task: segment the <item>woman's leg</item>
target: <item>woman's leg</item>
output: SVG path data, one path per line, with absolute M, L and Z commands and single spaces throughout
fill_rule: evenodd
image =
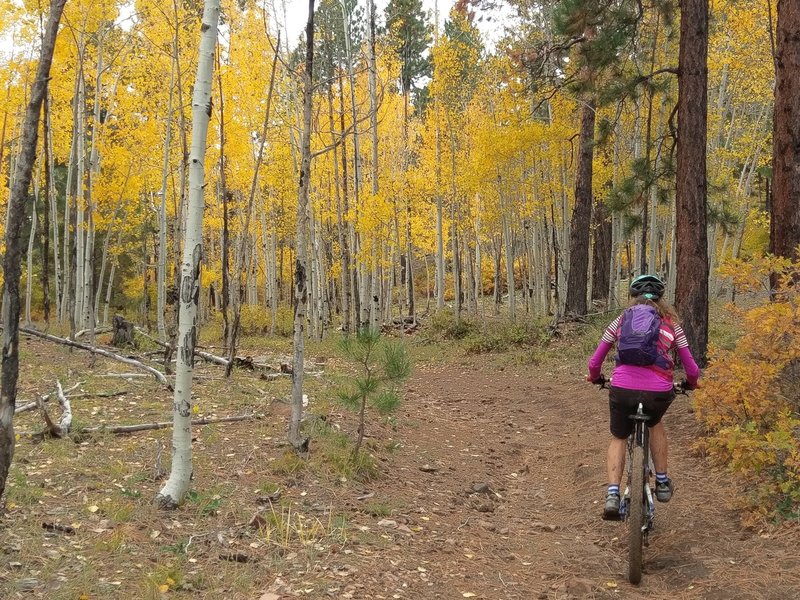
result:
M 650 429 L 650 444 L 653 461 L 655 467 L 656 473 L 667 473 L 668 459 L 668 442 L 666 432 L 662 421 Z
M 620 439 L 613 435 L 608 450 L 607 461 L 608 481 L 609 485 L 615 485 L 619 486 L 624 468 L 627 439 Z

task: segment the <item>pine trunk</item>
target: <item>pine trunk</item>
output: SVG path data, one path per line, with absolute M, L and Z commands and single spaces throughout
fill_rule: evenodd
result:
M 705 364 L 708 339 L 708 287 L 709 269 L 707 251 L 706 201 L 707 78 L 708 20 L 708 0 L 681 0 L 679 67 L 678 131 L 676 205 L 677 214 L 676 233 L 676 268 L 679 275 L 676 284 L 677 306 L 691 349 L 700 363 Z
M 570 237 L 569 268 L 566 295 L 565 313 L 575 315 L 585 315 L 587 311 L 587 281 L 589 262 L 590 223 L 592 208 L 592 172 L 595 120 L 595 107 L 591 99 L 583 106 L 579 143 L 580 147 L 576 169 L 575 184 L 575 203 L 570 228 Z
M 797 259 L 800 242 L 800 38 L 800 3 L 790 0 L 778 1 L 775 62 L 776 74 L 773 133 L 773 182 L 771 207 L 770 250 L 773 254 Z M 777 284 L 777 275 L 772 275 L 771 282 L 774 288 Z

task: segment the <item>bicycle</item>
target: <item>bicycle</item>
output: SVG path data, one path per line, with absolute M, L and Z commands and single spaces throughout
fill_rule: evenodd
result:
M 637 584 L 641 582 L 643 562 L 643 547 L 648 545 L 649 532 L 653 529 L 655 511 L 654 490 L 650 484 L 650 477 L 654 472 L 649 442 L 649 428 L 645 425 L 650 418 L 644 411 L 642 403 L 637 406 L 637 412 L 629 417 L 636 422 L 634 430 L 628 438 L 627 485 L 620 500 L 619 519 L 628 523 L 628 579 L 630 583 Z M 673 384 L 676 394 L 687 395 L 688 386 L 686 380 Z M 602 389 L 607 389 L 612 380 L 607 380 L 601 375 L 600 379 L 594 383 Z M 632 500 L 640 495 L 641 501 Z

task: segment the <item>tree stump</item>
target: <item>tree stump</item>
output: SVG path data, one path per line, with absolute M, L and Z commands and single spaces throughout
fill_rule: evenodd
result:
M 111 345 L 118 348 L 131 347 L 136 347 L 137 345 L 134 336 L 134 324 L 128 321 L 123 317 L 119 315 L 115 315 L 112 322 L 113 336 L 111 341 Z

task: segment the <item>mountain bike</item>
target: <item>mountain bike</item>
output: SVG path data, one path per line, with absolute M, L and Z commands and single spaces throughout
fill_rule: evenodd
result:
M 643 562 L 643 547 L 648 545 L 649 532 L 653 530 L 655 510 L 654 488 L 650 484 L 650 478 L 655 472 L 650 451 L 649 438 L 649 429 L 646 425 L 650 418 L 644 411 L 643 405 L 640 403 L 635 414 L 629 417 L 635 421 L 635 427 L 627 442 L 628 468 L 627 484 L 620 500 L 619 519 L 628 523 L 628 579 L 630 583 L 637 584 L 641 582 Z M 687 395 L 687 385 L 685 380 L 674 384 L 675 394 Z M 596 383 L 602 389 L 607 389 L 611 382 L 602 376 Z

